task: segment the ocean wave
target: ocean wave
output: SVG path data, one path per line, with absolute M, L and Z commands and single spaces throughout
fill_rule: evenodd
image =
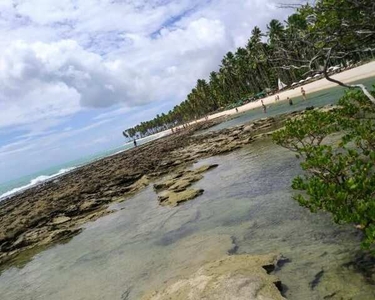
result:
M 22 192 L 30 188 L 52 179 L 60 176 L 78 167 L 76 166 L 74 167 L 65 168 L 60 170 L 56 173 L 51 175 L 41 175 L 31 180 L 28 184 L 18 187 L 12 189 L 0 195 L 0 201 L 11 197 L 18 193 Z M 110 154 L 100 155 L 98 157 L 89 159 L 82 164 L 82 162 L 78 165 L 84 165 L 100 159 L 121 153 L 128 150 L 133 146 L 133 141 L 129 141 L 119 148 L 123 148 L 122 149 Z M 170 134 L 171 132 L 170 130 L 166 130 L 161 132 L 145 137 L 138 139 L 137 142 L 141 145 L 148 142 L 165 136 Z M 117 150 L 118 148 L 112 149 Z
M 70 167 L 68 168 L 64 168 L 58 171 L 58 172 L 51 175 L 41 175 L 33 179 L 27 184 L 23 186 L 15 188 L 4 193 L 0 195 L 0 201 L 10 197 L 20 192 L 28 189 L 35 186 L 52 179 L 60 176 L 75 169 L 77 167 Z

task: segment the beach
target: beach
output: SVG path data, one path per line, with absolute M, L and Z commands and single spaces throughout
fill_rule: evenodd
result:
M 298 161 L 291 152 L 272 143 L 269 136 L 289 118 L 301 116 L 304 112 L 292 112 L 282 116 L 266 118 L 217 132 L 194 135 L 217 123 L 199 124 L 185 131 L 87 165 L 56 181 L 19 195 L 1 205 L 3 235 L 13 229 L 14 237 L 8 236 L 8 261 L 3 263 L 0 279 L 0 289 L 2 296 L 9 300 L 34 298 L 59 300 L 68 299 L 184 299 L 192 293 L 197 299 L 218 292 L 240 298 L 258 294 L 251 299 L 323 299 L 373 299 L 375 292 L 369 276 L 359 268 L 371 260 L 359 249 L 360 231 L 349 225 L 341 226 L 334 224 L 327 214 L 312 214 L 293 200 L 289 181 L 301 172 Z
M 302 96 L 300 88 L 303 87 L 307 94 L 316 92 L 321 91 L 337 86 L 337 84 L 331 82 L 324 78 L 322 78 L 306 84 L 302 83 L 295 88 L 286 90 L 271 96 L 266 97 L 262 99 L 265 105 L 269 105 L 275 103 L 275 96 L 279 94 L 280 100 L 278 101 L 287 101 L 288 97 L 293 99 L 293 98 Z M 375 61 L 371 62 L 352 69 L 346 70 L 340 73 L 336 74 L 331 77 L 344 83 L 349 83 L 363 79 L 375 76 Z M 251 102 L 241 106 L 237 107 L 239 112 L 242 113 L 262 106 L 261 101 L 257 100 L 258 101 Z M 213 119 L 227 115 L 234 115 L 238 113 L 235 108 L 217 113 L 209 115 L 207 119 Z M 205 118 L 202 118 L 196 121 L 201 122 L 205 120 Z
M 255 120 L 213 132 L 208 130 L 226 120 L 225 115 L 235 114 L 233 110 L 211 115 L 208 121 L 193 123 L 187 129 L 90 163 L 52 180 L 31 188 L 0 203 L 0 271 L 0 291 L 11 300 L 27 296 L 47 299 L 55 293 L 54 299 L 117 299 L 169 299 L 177 291 L 172 278 L 181 278 L 177 286 L 195 290 L 194 282 L 204 274 L 215 285 L 227 286 L 231 282 L 240 290 L 242 283 L 232 265 L 249 264 L 247 276 L 257 276 L 254 286 L 268 286 L 264 296 L 272 295 L 273 299 L 283 299 L 282 292 L 290 299 L 320 299 L 334 294 L 340 297 L 350 295 L 359 299 L 373 299 L 375 292 L 371 284 L 361 284 L 369 278 L 357 271 L 361 263 L 369 259 L 359 249 L 360 231 L 350 226 L 341 227 L 333 224 L 329 216 L 311 214 L 293 201 L 289 181 L 301 172 L 298 162 L 292 154 L 272 144 L 270 137 L 274 131 L 282 127 L 286 120 L 304 115 L 306 108 L 273 116 L 261 115 Z M 319 80 L 304 86 L 307 93 L 331 87 L 330 83 Z M 20 286 L 30 280 L 40 287 L 25 295 Z M 89 270 L 97 265 L 109 279 L 103 287 L 101 274 L 93 275 Z M 360 69 L 354 69 L 337 75 L 348 76 L 357 81 Z M 364 68 L 366 77 L 374 75 L 374 62 L 358 68 Z M 281 93 L 279 98 L 299 96 L 299 88 Z M 259 107 L 260 101 L 240 107 L 240 111 Z M 49 274 L 48 278 L 38 275 L 39 269 Z M 299 282 L 293 282 L 293 274 L 300 274 Z M 263 100 L 267 104 L 274 102 L 273 96 Z M 202 297 L 209 291 L 203 290 L 195 296 Z M 353 284 L 344 286 L 349 277 Z M 117 288 L 105 290 L 113 283 Z M 86 274 L 82 280 L 75 274 Z M 336 264 L 331 261 L 339 261 L 339 271 Z M 299 232 L 295 224 L 304 229 Z M 325 110 L 334 109 L 331 104 Z M 51 266 L 47 271 L 42 266 Z M 229 266 L 220 269 L 221 264 Z M 229 276 L 227 282 L 222 276 Z M 120 273 L 129 268 L 130 272 Z

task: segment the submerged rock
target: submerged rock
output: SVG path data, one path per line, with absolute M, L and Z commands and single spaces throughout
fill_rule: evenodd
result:
M 154 190 L 159 192 L 158 199 L 159 203 L 162 205 L 178 206 L 181 203 L 195 198 L 203 193 L 202 189 L 194 190 L 196 189 L 186 189 L 194 183 L 202 179 L 203 177 L 202 173 L 206 172 L 218 166 L 217 164 L 212 164 L 210 165 L 205 165 L 201 166 L 196 169 L 192 170 L 186 169 L 177 173 L 173 175 L 168 179 L 163 182 L 154 184 Z
M 177 192 L 183 191 L 192 184 L 191 181 L 184 179 L 180 179 L 182 180 L 177 180 L 173 185 L 169 187 L 169 190 Z
M 188 189 L 180 192 L 168 191 L 167 191 L 158 197 L 159 203 L 162 205 L 177 206 L 181 203 L 191 200 L 202 194 L 205 191 L 202 189 L 197 189 L 199 190 L 192 189 Z
M 276 286 L 280 283 L 278 278 L 267 273 L 263 266 L 277 263 L 277 255 L 265 255 L 261 256 L 243 255 L 235 255 L 225 257 L 216 261 L 205 264 L 197 271 L 185 278 L 172 282 L 166 287 L 160 291 L 156 291 L 144 296 L 142 300 L 165 300 L 169 299 L 182 300 L 196 299 L 217 300 L 221 299 L 242 300 L 284 300 Z
M 203 173 L 214 168 L 218 167 L 218 164 L 213 164 L 209 165 L 204 165 L 198 168 L 193 171 L 196 175 L 197 174 Z

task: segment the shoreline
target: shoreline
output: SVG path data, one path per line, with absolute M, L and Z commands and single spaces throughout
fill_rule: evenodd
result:
M 130 141 L 125 143 L 121 146 L 102 152 L 96 157 L 87 159 L 87 161 L 82 163 L 78 163 L 74 164 L 77 160 L 81 160 L 83 158 L 79 158 L 73 161 L 68 162 L 63 164 L 66 165 L 71 164 L 71 166 L 59 169 L 58 171 L 50 175 L 42 170 L 39 172 L 40 174 L 33 177 L 29 175 L 24 176 L 30 176 L 30 181 L 24 184 L 17 187 L 14 187 L 1 193 L 0 196 L 0 203 L 8 200 L 15 196 L 24 192 L 32 188 L 42 185 L 66 175 L 71 172 L 75 170 L 95 162 L 99 160 L 107 158 L 129 150 L 133 148 L 133 143 L 134 142 Z M 140 146 L 159 139 L 171 134 L 170 130 L 164 130 L 164 131 L 148 136 L 139 139 L 136 141 L 140 141 L 147 140 L 139 145 Z M 33 181 L 37 179 L 42 176 L 49 177 L 46 179 L 38 182 L 32 183 Z M 14 181 L 22 179 L 22 178 L 15 179 L 9 180 L 11 181 L 0 183 L 5 184 L 10 183 Z M 112 151 L 115 150 L 119 150 L 113 153 L 104 155 L 102 154 L 108 151 Z M 126 146 L 130 145 L 130 147 Z
M 292 98 L 298 97 L 302 96 L 300 90 L 301 87 L 303 87 L 307 94 L 321 91 L 332 88 L 338 86 L 336 83 L 331 82 L 324 78 L 322 78 L 306 84 L 299 85 L 298 87 L 291 89 L 290 87 L 289 89 L 273 95 L 262 98 L 263 102 L 267 105 L 275 103 L 275 96 L 279 94 L 280 100 L 276 103 L 287 101 L 287 97 Z M 345 83 L 349 83 L 360 80 L 365 79 L 372 77 L 375 77 L 375 61 L 373 61 L 363 65 L 341 72 L 330 77 L 339 80 Z M 208 115 L 208 120 L 212 120 L 220 117 L 227 116 L 232 116 L 241 113 L 243 113 L 262 106 L 259 98 L 258 100 L 248 103 L 238 107 L 239 112 L 237 113 L 235 108 L 216 113 L 214 114 Z M 206 121 L 204 117 L 194 121 L 187 123 L 192 124 L 201 122 Z M 181 126 L 178 126 L 179 129 Z

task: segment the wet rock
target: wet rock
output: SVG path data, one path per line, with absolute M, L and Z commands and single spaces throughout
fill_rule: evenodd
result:
M 186 188 L 190 186 L 191 185 L 191 181 L 184 179 L 180 179 L 182 180 L 178 180 L 171 186 L 170 186 L 168 190 L 176 192 L 180 192 L 186 190 Z
M 83 230 L 79 228 L 75 228 L 77 229 L 60 229 L 52 231 L 50 231 L 48 236 L 42 241 L 41 240 L 40 245 L 47 245 L 51 243 L 53 243 L 57 241 L 61 241 L 65 239 L 68 239 L 81 232 Z
M 202 179 L 203 177 L 203 175 L 199 174 L 192 173 L 188 173 L 187 175 L 183 177 L 183 180 L 189 181 L 189 182 L 193 183 L 198 181 Z
M 255 125 L 254 124 L 250 124 L 250 125 L 245 126 L 243 130 L 243 133 L 247 133 L 251 132 L 255 129 Z
M 323 299 L 330 299 L 334 298 L 337 293 L 335 292 L 332 293 L 323 297 Z
M 262 130 L 267 129 L 273 126 L 273 124 L 269 123 L 265 123 L 267 124 L 259 125 L 261 126 L 257 127 L 257 130 Z
M 148 176 L 145 175 L 141 177 L 141 178 L 131 185 L 131 190 L 132 192 L 138 190 L 139 190 L 149 185 L 149 180 Z
M 65 211 L 65 215 L 71 217 L 77 215 L 79 212 L 79 207 L 76 205 L 72 204 L 67 207 Z
M 241 135 L 241 130 L 236 130 L 234 131 L 229 135 L 233 137 L 234 135 L 234 137 L 239 135 L 240 133 Z
M 268 275 L 262 267 L 265 265 L 274 264 L 278 260 L 276 255 L 253 256 L 249 255 L 232 255 L 204 265 L 195 272 L 186 278 L 175 280 L 159 291 L 144 295 L 143 300 L 192 299 L 221 300 L 219 299 L 248 300 L 280 300 L 284 299 L 276 286 L 281 281 L 274 276 Z
M 194 173 L 197 174 L 203 173 L 214 168 L 218 167 L 218 164 L 212 164 L 210 165 L 204 165 L 194 170 Z
M 235 150 L 241 148 L 240 143 L 234 142 L 230 142 L 232 143 L 227 144 L 222 147 L 217 149 L 216 152 L 216 154 L 222 154 L 234 151 Z
M 81 212 L 86 211 L 84 212 L 89 211 L 96 209 L 100 204 L 101 203 L 94 201 L 96 200 L 90 200 L 85 202 L 79 206 L 79 209 Z
M 254 140 L 251 136 L 250 138 L 246 138 L 241 140 L 240 143 L 241 144 L 243 145 L 252 143 Z
M 319 284 L 321 279 L 324 274 L 324 270 L 321 270 L 321 271 L 316 274 L 315 274 L 314 278 L 309 284 L 310 288 L 313 289 Z
M 184 170 L 179 172 L 171 177 L 172 178 L 160 183 L 155 183 L 153 187 L 155 191 L 167 190 L 172 191 L 179 192 L 183 191 L 188 187 L 194 182 L 201 180 L 204 177 L 200 174 L 219 166 L 216 164 L 212 165 L 205 165 L 198 168 L 194 170 Z
M 278 261 L 276 267 L 275 271 L 277 271 L 281 269 L 281 267 L 282 269 L 284 265 L 291 262 L 292 261 L 288 258 L 281 256 Z
M 237 244 L 237 240 L 235 236 L 231 236 L 231 240 L 232 240 L 233 247 L 227 251 L 228 255 L 232 255 L 236 254 L 239 248 L 239 246 Z
M 159 203 L 164 206 L 168 205 L 173 207 L 177 206 L 182 203 L 195 198 L 202 194 L 205 191 L 202 189 L 197 189 L 199 190 L 192 189 L 188 189 L 181 192 L 179 192 L 167 191 L 162 194 L 158 196 Z
M 71 220 L 71 218 L 66 216 L 60 216 L 55 218 L 54 218 L 51 223 L 51 225 L 58 225 L 63 224 Z

